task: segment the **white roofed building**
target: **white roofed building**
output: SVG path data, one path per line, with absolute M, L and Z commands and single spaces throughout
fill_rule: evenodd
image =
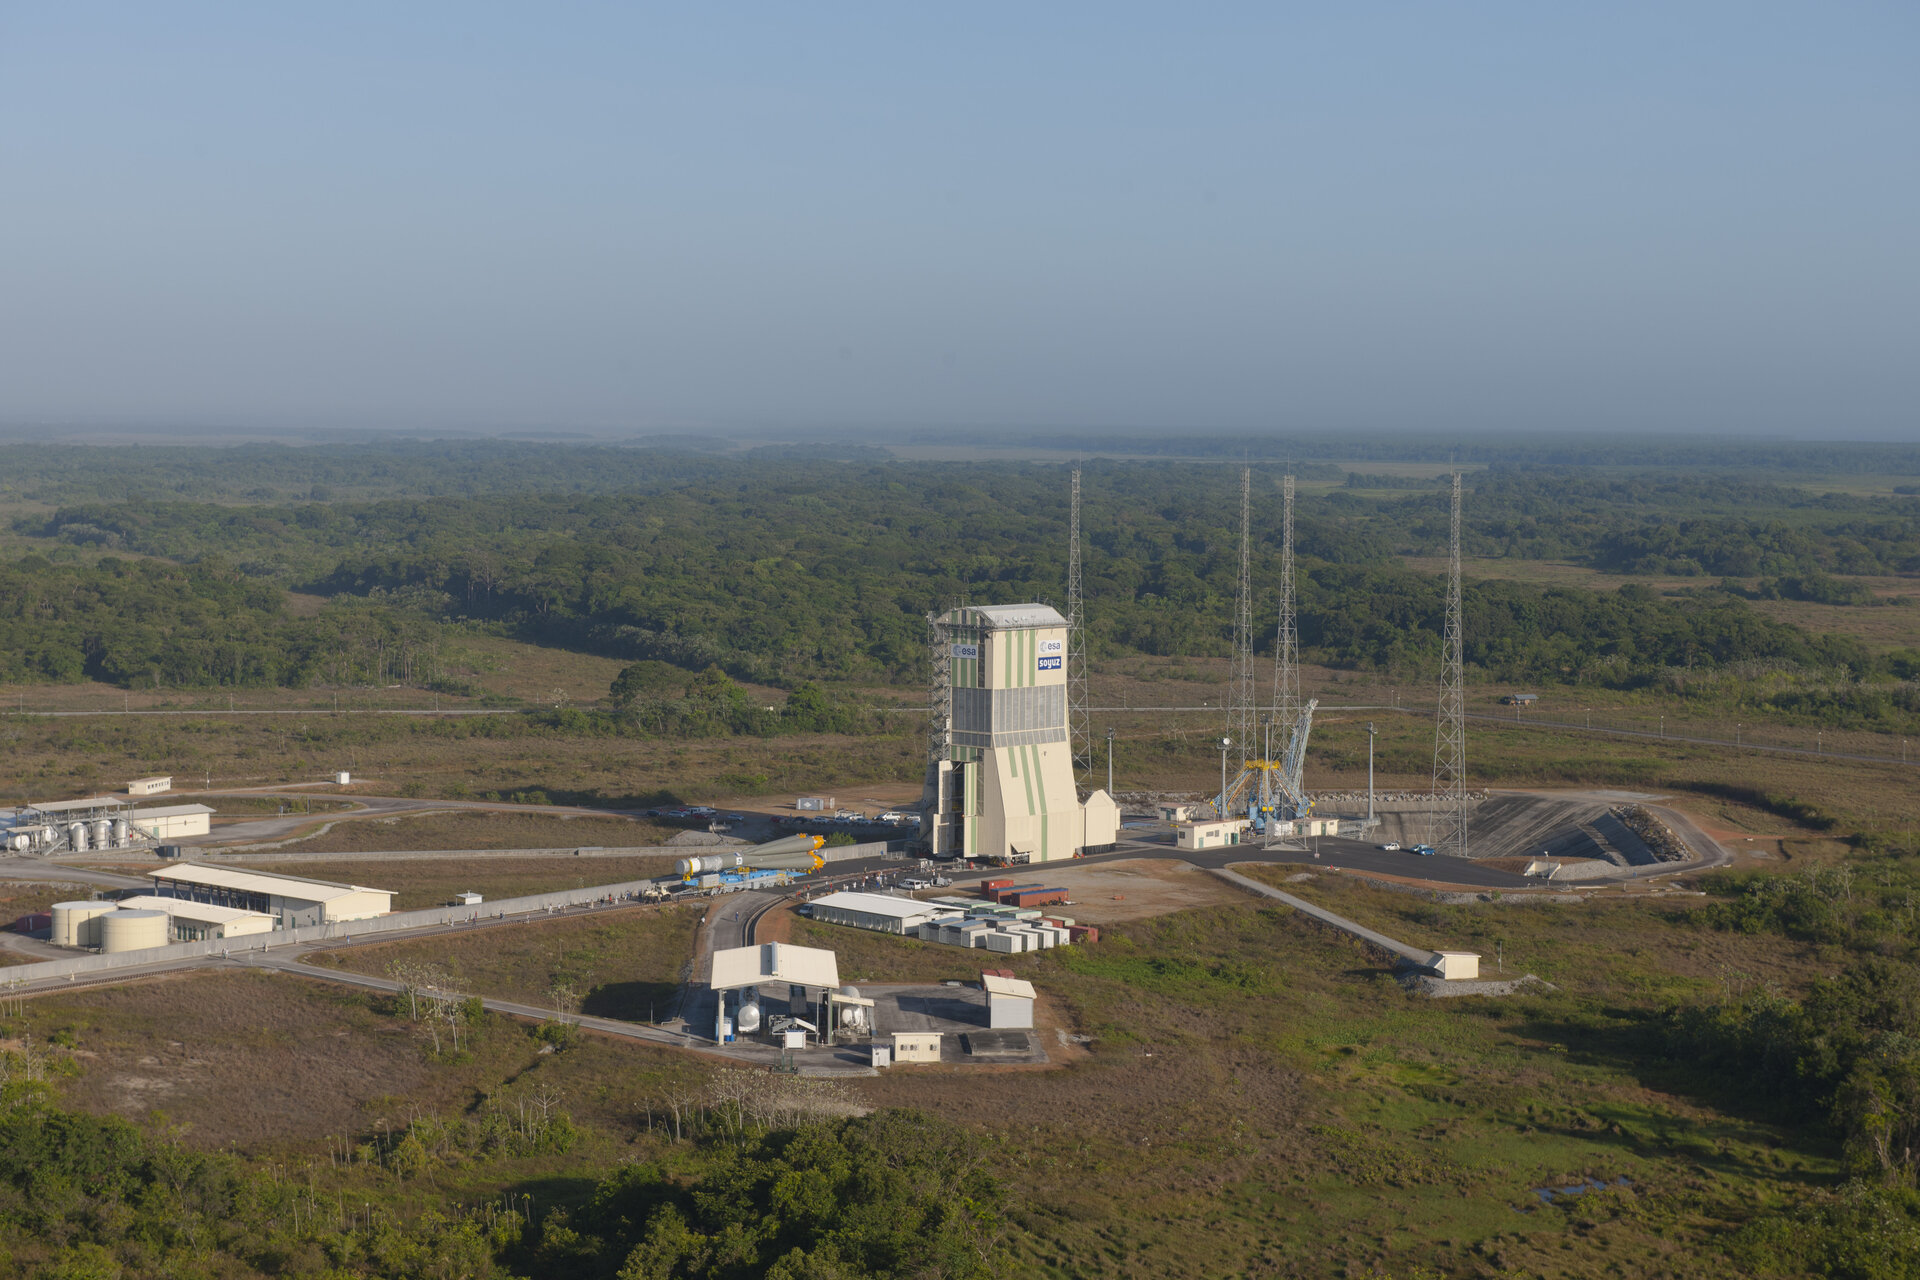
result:
M 276 919 L 268 914 L 174 897 L 138 895 L 118 900 L 116 907 L 125 910 L 155 910 L 164 912 L 170 917 L 172 941 L 187 942 L 262 934 L 273 931 Z
M 954 907 L 883 894 L 851 892 L 834 892 L 808 903 L 808 913 L 814 920 L 898 934 L 910 933 L 924 923 L 961 915 Z
M 392 891 L 306 879 L 224 866 L 183 863 L 149 872 L 158 896 L 176 898 L 268 915 L 283 929 L 372 918 L 391 912 Z

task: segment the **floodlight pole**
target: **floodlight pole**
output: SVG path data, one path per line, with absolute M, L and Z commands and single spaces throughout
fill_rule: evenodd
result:
M 1374 745 L 1376 730 L 1374 723 L 1369 722 L 1366 727 L 1368 738 L 1368 800 L 1367 818 L 1370 824 L 1375 819 L 1374 756 Z
M 1114 793 L 1113 755 L 1115 738 L 1115 730 L 1110 726 L 1106 731 L 1108 784 L 1107 791 L 1110 798 Z

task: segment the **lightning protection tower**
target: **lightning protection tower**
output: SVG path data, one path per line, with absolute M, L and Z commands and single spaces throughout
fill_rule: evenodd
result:
M 1252 646 L 1251 529 L 1251 468 L 1243 468 L 1241 491 L 1241 535 L 1238 591 L 1226 732 L 1238 749 L 1241 769 L 1245 769 L 1248 760 L 1260 754 L 1254 750 L 1255 698 Z
M 1081 471 L 1077 467 L 1071 472 L 1070 539 L 1067 585 L 1068 607 L 1068 642 L 1067 667 L 1069 736 L 1074 773 L 1082 785 L 1088 784 L 1092 768 L 1092 744 L 1088 706 L 1083 586 L 1081 559 Z
M 1273 703 L 1273 727 L 1275 740 L 1283 744 L 1289 741 L 1299 716 L 1300 704 L 1298 665 L 1298 639 L 1295 606 L 1294 519 L 1295 478 L 1290 473 L 1283 478 L 1282 552 Z
M 1456 472 L 1452 480 L 1448 591 L 1445 617 L 1433 770 L 1429 841 L 1439 854 L 1464 857 L 1467 853 L 1466 734 L 1464 699 L 1461 570 L 1461 476 Z

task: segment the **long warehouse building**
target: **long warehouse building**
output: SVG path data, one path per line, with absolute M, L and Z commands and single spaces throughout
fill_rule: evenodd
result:
M 388 914 L 392 909 L 392 891 L 219 866 L 188 864 L 165 867 L 148 873 L 159 896 L 185 899 L 271 916 L 279 929 L 366 919 Z

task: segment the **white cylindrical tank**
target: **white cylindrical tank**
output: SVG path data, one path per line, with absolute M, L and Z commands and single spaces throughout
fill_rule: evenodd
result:
M 92 844 L 95 849 L 107 849 L 112 847 L 112 837 L 113 825 L 111 821 L 106 819 L 99 819 L 92 824 Z
M 170 918 L 165 911 L 138 909 L 134 910 L 116 910 L 99 918 L 101 933 L 101 950 L 104 955 L 166 946 L 171 939 Z
M 27 850 L 32 842 L 32 838 L 28 833 L 20 832 L 15 832 L 8 835 L 6 841 L 7 850 L 18 852 Z
M 88 849 L 88 832 L 87 825 L 83 822 L 73 822 L 68 829 L 70 850 L 74 852 L 82 852 Z
M 742 1034 L 753 1034 L 759 1030 L 762 1019 L 762 1011 L 757 992 L 748 992 L 743 995 L 736 1019 L 737 1030 Z
M 112 830 L 114 847 L 123 847 L 128 844 L 131 833 L 131 828 L 129 820 L 123 818 L 114 820 Z
M 100 918 L 115 912 L 114 903 L 99 901 L 70 901 L 54 904 L 51 909 L 51 941 L 56 945 L 75 947 L 100 945 Z

